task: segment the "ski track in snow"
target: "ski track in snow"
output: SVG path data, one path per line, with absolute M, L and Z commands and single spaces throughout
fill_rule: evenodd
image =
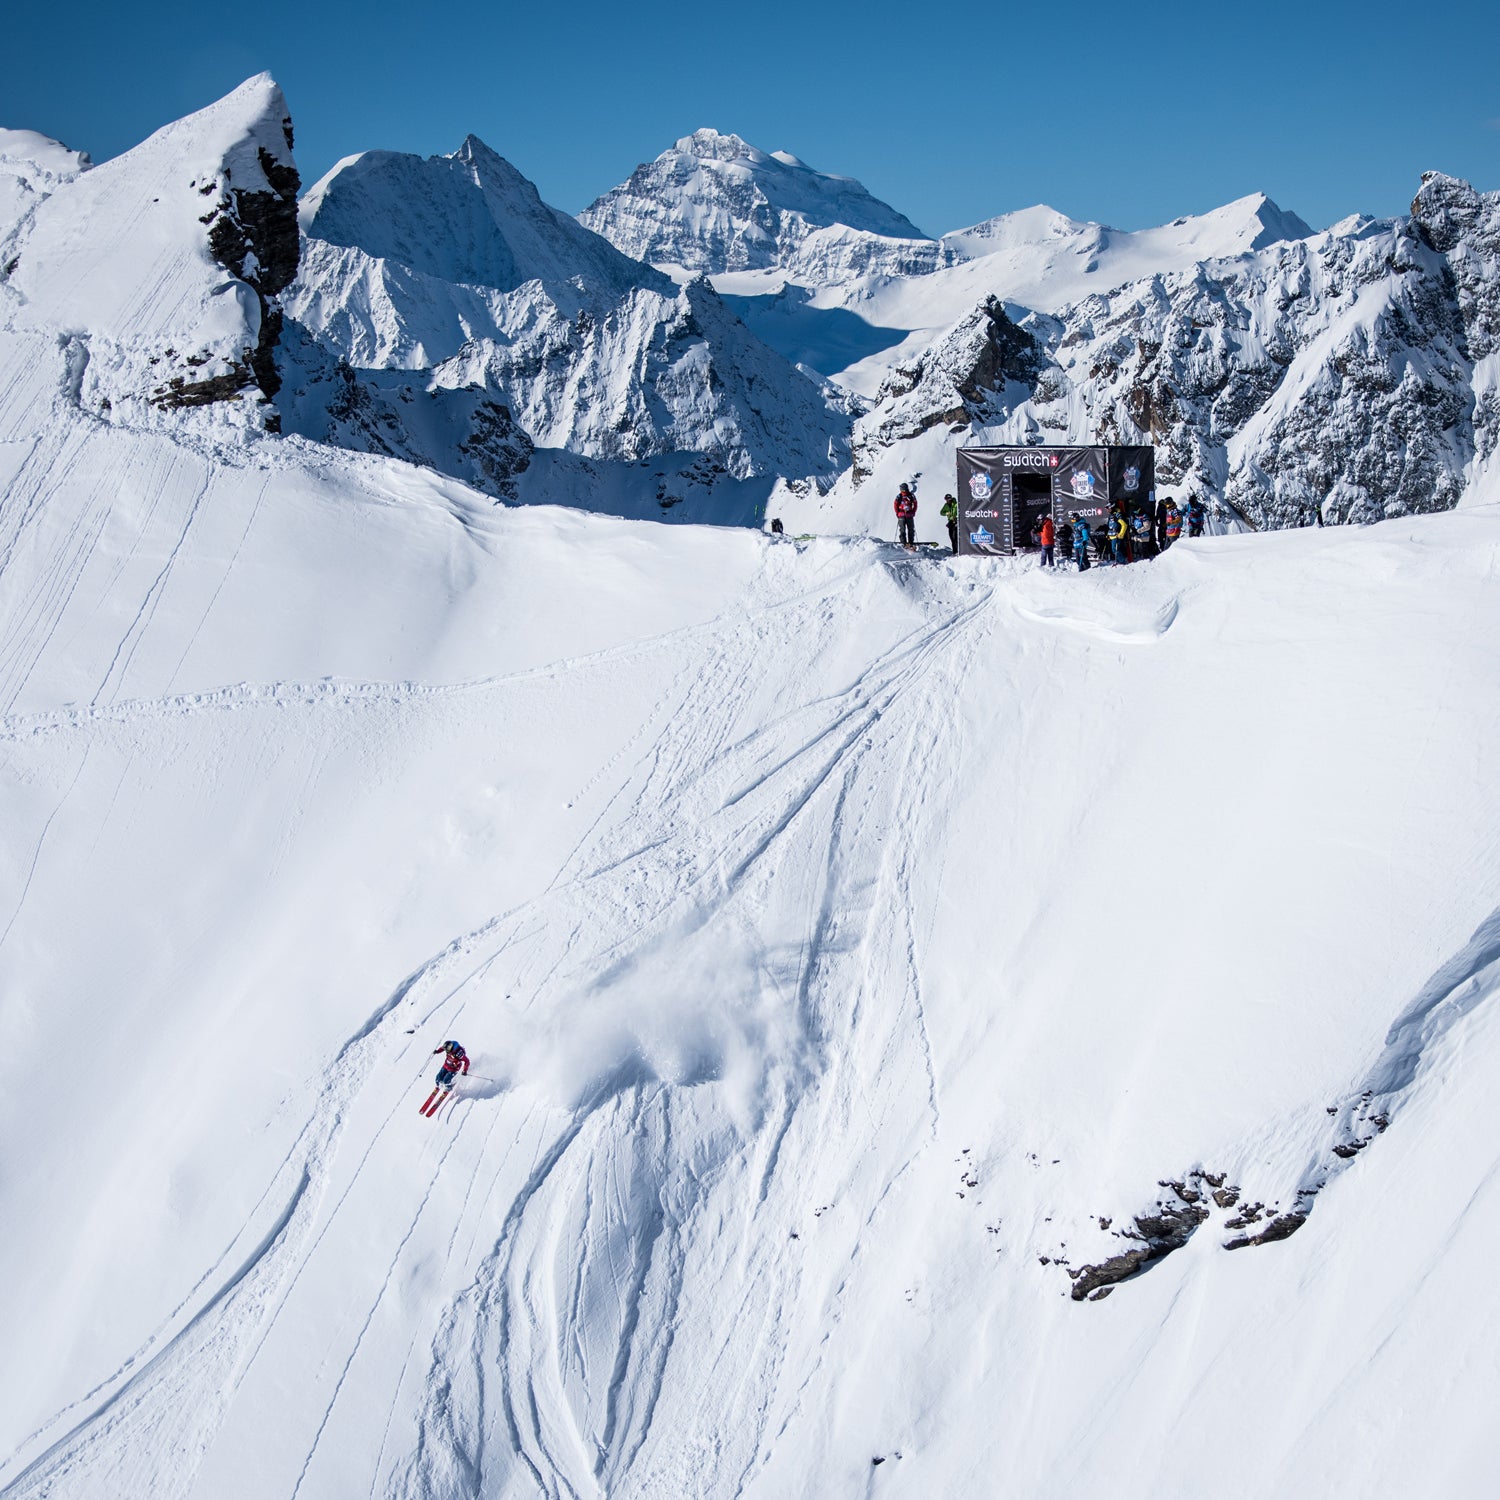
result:
M 522 696 L 529 712 L 639 668 L 644 686 L 626 734 L 578 770 L 566 806 L 579 820 L 522 897 L 436 942 L 328 1057 L 321 1087 L 234 1237 L 126 1359 L 25 1437 L 0 1467 L 4 1496 L 208 1495 L 245 1459 L 253 1421 L 230 1418 L 279 1379 L 293 1379 L 298 1401 L 269 1490 L 313 1500 L 354 1490 L 414 1500 L 485 1493 L 589 1497 L 690 1493 L 711 1474 L 717 1493 L 776 1492 L 787 1435 L 817 1424 L 836 1364 L 862 1336 L 853 1295 L 886 1244 L 903 1194 L 944 1137 L 950 1100 L 931 1013 L 942 837 L 955 787 L 983 758 L 955 690 L 981 665 L 1024 750 L 1034 709 L 997 646 L 1023 624 L 1028 653 L 1147 661 L 1198 623 L 1163 567 L 1060 588 L 1056 579 L 1012 573 L 984 588 L 957 568 L 852 549 L 814 564 L 771 546 L 742 594 L 707 620 L 514 671 L 441 683 L 410 677 L 274 678 L 173 692 L 274 487 L 264 476 L 226 537 L 212 585 L 186 595 L 155 694 L 127 697 L 210 512 L 202 475 L 168 506 L 172 459 L 155 455 L 139 520 L 156 538 L 97 558 L 109 507 L 82 502 L 28 575 L 0 654 L 0 697 L 14 706 L 41 663 L 80 636 L 79 585 L 90 557 L 116 613 L 98 675 L 71 705 L 0 716 L 0 745 L 46 759 L 51 789 L 0 945 L 16 928 L 55 826 L 96 754 L 120 756 L 103 819 L 112 817 L 131 764 L 210 726 L 221 743 L 301 744 L 268 877 L 278 877 L 338 744 L 378 759 L 398 740 L 450 736 L 473 748 Z M 1331 1120 L 1267 1118 L 1263 1135 L 1301 1210 L 1373 1142 L 1376 1115 L 1392 1122 L 1458 1023 L 1493 992 L 1499 915 L 1421 991 Z M 474 1076 L 430 1128 L 412 1110 L 411 1070 L 429 1035 L 491 1018 L 503 993 L 517 1046 L 499 1078 Z M 37 440 L 0 522 L 0 573 L 20 566 L 48 464 L 67 468 L 69 442 Z M 801 1240 L 765 1225 L 821 1236 L 820 1281 L 801 1274 Z M 313 1347 L 305 1314 L 329 1297 L 334 1342 Z M 1006 1250 L 1046 1244 L 1040 1222 L 1007 1233 Z M 854 1134 L 863 1149 L 826 1164 L 819 1144 Z M 851 618 L 876 635 L 844 651 Z M 1122 690 L 1105 678 L 1088 686 L 1111 703 Z M 697 984 L 714 1006 L 667 992 Z
M 920 628 L 846 689 L 740 737 L 735 722 L 758 657 L 740 639 L 763 629 L 749 612 L 677 683 L 686 698 L 658 703 L 626 750 L 634 764 L 540 901 L 458 937 L 396 989 L 334 1059 L 316 1109 L 261 1200 L 282 1205 L 257 1237 L 252 1222 L 219 1264 L 242 1255 L 231 1274 L 213 1271 L 122 1368 L 24 1442 L 3 1493 L 17 1500 L 93 1483 L 153 1449 L 152 1468 L 184 1496 L 221 1416 L 278 1326 L 278 1319 L 408 1098 L 396 1095 L 334 1200 L 324 1201 L 360 1078 L 403 1020 L 457 1017 L 468 991 L 540 917 L 567 938 L 533 983 L 548 984 L 561 972 L 627 968 L 649 935 L 673 924 L 703 925 L 776 866 L 792 830 L 824 806 L 834 834 L 809 907 L 811 927 L 797 964 L 791 1004 L 812 1052 L 794 1049 L 790 1072 L 767 1085 L 783 1099 L 764 1113 L 761 1143 L 687 1116 L 683 1131 L 708 1129 L 703 1158 L 671 1207 L 644 1208 L 622 1184 L 616 1144 L 645 1132 L 667 1151 L 679 1102 L 711 1074 L 657 1082 L 647 1059 L 626 1060 L 596 1084 L 537 1155 L 491 1250 L 443 1321 L 466 1332 L 435 1345 L 414 1454 L 392 1493 L 432 1495 L 495 1479 L 493 1464 L 518 1455 L 545 1494 L 614 1493 L 648 1442 L 672 1341 L 644 1353 L 636 1348 L 642 1301 L 651 1278 L 669 1331 L 684 1266 L 683 1238 L 715 1177 L 746 1151 L 764 1151 L 757 1194 L 765 1202 L 799 1109 L 832 1064 L 826 949 L 871 941 L 871 907 L 898 902 L 911 873 L 911 841 L 922 810 L 920 795 L 889 814 L 905 852 L 889 855 L 879 886 L 854 908 L 838 894 L 838 839 L 863 758 L 912 739 L 932 707 L 922 677 L 983 613 L 987 599 Z M 0 719 L 0 739 L 12 742 L 204 713 L 292 707 L 337 711 L 383 702 L 438 701 L 503 688 L 504 679 L 442 687 L 414 683 L 278 682 L 139 700 L 97 701 L 83 707 Z M 565 1299 L 540 1289 L 554 1211 L 544 1200 L 583 1186 L 583 1223 L 641 1224 L 629 1266 L 598 1268 L 585 1257 Z M 473 1111 L 465 1108 L 392 1252 L 380 1291 L 354 1334 L 291 1492 L 302 1493 L 369 1328 L 428 1204 L 439 1170 L 468 1130 Z M 607 1275 L 625 1312 L 603 1382 L 598 1423 L 586 1436 L 567 1390 L 594 1384 L 594 1359 L 578 1340 L 593 1279 Z M 556 1328 L 552 1377 L 540 1385 L 532 1363 L 507 1357 L 518 1308 Z M 927 1060 L 924 1087 L 935 1131 L 937 1103 L 908 931 L 888 935 L 907 950 L 908 995 Z M 673 851 L 668 830 L 690 819 L 712 828 L 712 856 L 684 863 Z M 633 916 L 617 930 L 600 931 L 586 960 L 575 949 L 587 923 L 565 913 L 618 906 Z M 759 1391 L 741 1448 L 742 1487 L 754 1468 L 769 1392 Z M 167 559 L 103 679 L 110 683 L 170 569 Z M 178 1421 L 187 1390 L 217 1390 L 186 1425 Z M 461 1373 L 484 1350 L 494 1353 L 499 1379 Z M 602 1160 L 613 1192 L 596 1206 L 588 1182 Z M 474 1448 L 467 1476 L 451 1470 L 452 1455 Z M 508 1167 L 510 1147 L 486 1174 L 492 1188 Z M 624 893 L 645 884 L 645 920 Z M 814 591 L 776 610 L 821 607 Z M 406 1373 L 401 1372 L 386 1415 L 386 1440 Z M 571 670 L 565 662 L 528 677 Z M 447 1241 L 451 1255 L 464 1208 Z M 838 932 L 852 921 L 864 937 Z
M 393 1091 L 331 1199 L 332 1174 L 364 1076 L 382 1051 L 406 1057 L 402 1021 L 451 1031 L 497 965 L 533 995 L 591 973 L 600 987 L 632 968 L 665 930 L 681 934 L 721 920 L 752 928 L 736 906 L 785 881 L 785 855 L 820 842 L 800 825 L 823 818 L 827 854 L 807 886 L 803 944 L 783 994 L 801 1041 L 765 1064 L 759 1122 L 748 1135 L 694 1097 L 715 1069 L 663 1077 L 649 1055 L 622 1057 L 563 1113 L 529 1103 L 509 1127 L 502 1109 L 488 1119 L 442 1253 L 476 1269 L 443 1311 L 425 1363 L 415 1335 L 389 1389 L 369 1484 L 404 1498 L 509 1491 L 520 1473 L 543 1495 L 578 1497 L 630 1492 L 632 1467 L 651 1455 L 652 1417 L 664 1395 L 695 1221 L 731 1177 L 765 1209 L 785 1196 L 786 1147 L 825 1110 L 861 1115 L 875 1138 L 889 1122 L 862 1079 L 839 1068 L 867 994 L 901 992 L 879 1072 L 897 1074 L 918 1055 L 926 1126 L 904 1151 L 863 1218 L 867 1231 L 910 1164 L 937 1139 L 942 1111 L 923 1001 L 915 887 L 933 794 L 957 772 L 959 722 L 950 701 L 923 686 L 962 672 L 997 617 L 993 592 L 922 623 L 832 697 L 815 697 L 743 734 L 738 721 L 764 653 L 744 643 L 765 633 L 756 613 L 631 649 L 690 653 L 629 741 L 590 777 L 580 796 L 613 776 L 617 785 L 538 898 L 459 935 L 404 980 L 341 1049 L 313 1113 L 240 1237 L 164 1325 L 117 1372 L 21 1444 L 30 1457 L 2 1492 L 16 1500 L 82 1485 L 154 1450 L 151 1471 L 175 1475 L 174 1493 L 188 1495 L 215 1428 L 392 1132 L 411 1128 L 409 1091 Z M 0 719 L 0 741 L 83 735 L 108 727 L 241 710 L 343 712 L 387 704 L 447 704 L 579 669 L 568 661 L 510 677 L 440 686 L 410 682 L 279 681 Z M 1379 1108 L 1392 1112 L 1428 1044 L 1477 1001 L 1480 972 L 1497 961 L 1497 916 L 1393 1027 L 1386 1055 L 1342 1108 L 1335 1132 L 1347 1136 Z M 448 1162 L 470 1135 L 482 1098 L 450 1105 L 446 1140 L 386 1257 L 376 1291 L 338 1358 L 290 1494 L 327 1491 L 318 1466 L 322 1443 Z M 782 1392 L 782 1354 L 742 1372 L 734 1438 L 720 1434 L 716 1462 L 744 1493 L 820 1376 L 819 1356 Z M 1112 642 L 1152 640 L 1172 624 L 1175 602 L 1140 627 L 1006 602 L 1008 609 Z M 872 885 L 848 889 L 839 854 L 847 828 L 882 816 L 884 854 Z M 528 1128 L 538 1132 L 496 1237 L 476 1263 L 477 1220 L 457 1253 L 464 1225 L 510 1175 Z M 798 1304 L 782 1275 L 765 1266 L 745 1280 L 767 1298 L 761 1348 L 778 1350 Z M 897 802 L 880 815 L 860 793 L 870 766 L 890 757 L 907 767 Z M 642 1200 L 631 1155 L 644 1149 L 671 1166 L 665 1185 Z M 847 953 L 864 953 L 848 1005 L 833 1000 L 829 979 Z M 600 1286 L 620 1310 L 611 1350 L 594 1348 Z M 403 1397 L 416 1374 L 421 1395 L 408 1457 L 399 1459 Z M 1321 1154 L 1302 1177 L 1306 1203 L 1347 1160 Z M 859 1234 L 827 1314 L 826 1347 L 863 1244 Z M 177 1420 L 186 1390 L 218 1390 L 187 1425 Z M 699 855 L 685 858 L 671 836 L 680 825 L 703 829 Z M 567 1279 L 555 1275 L 572 1224 L 582 1248 Z M 818 612 L 818 591 L 773 607 Z M 263 1210 L 280 1203 L 268 1227 L 253 1232 Z

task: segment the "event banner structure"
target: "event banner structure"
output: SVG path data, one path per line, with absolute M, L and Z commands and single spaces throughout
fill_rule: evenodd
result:
M 963 448 L 958 452 L 959 553 L 973 555 L 1007 555 L 1035 545 L 1035 532 L 1044 514 L 1051 514 L 1057 526 L 1081 520 L 1092 528 L 1101 526 L 1112 502 L 1127 510 L 1155 505 L 1154 448 L 1095 445 Z

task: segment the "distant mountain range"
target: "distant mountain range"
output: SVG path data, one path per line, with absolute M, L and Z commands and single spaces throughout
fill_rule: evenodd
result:
M 1155 443 L 1161 485 L 1205 491 L 1230 522 L 1261 526 L 1369 518 L 1451 505 L 1495 450 L 1495 352 L 1500 315 L 1497 197 L 1429 173 L 1407 219 L 1346 221 L 1318 234 L 1260 193 L 1159 228 L 1124 232 L 1031 206 L 933 239 L 858 183 L 710 129 L 684 137 L 574 219 L 548 206 L 519 170 L 471 135 L 448 157 L 371 152 L 347 159 L 300 197 L 284 106 L 275 103 L 236 142 L 219 139 L 222 106 L 199 112 L 103 167 L 25 131 L 0 138 L 3 273 L 40 327 L 51 319 L 79 349 L 78 392 L 114 421 L 256 394 L 267 421 L 289 435 L 421 462 L 511 501 L 551 500 L 632 515 L 747 523 L 772 504 L 803 529 L 881 530 L 896 478 L 949 485 L 955 449 L 966 441 L 1111 441 Z M 162 325 L 120 323 L 130 287 L 182 256 L 207 257 L 233 280 L 156 302 Z

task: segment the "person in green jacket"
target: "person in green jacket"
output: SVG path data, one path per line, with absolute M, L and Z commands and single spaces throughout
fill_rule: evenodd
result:
M 956 555 L 958 551 L 957 512 L 957 503 L 955 497 L 946 493 L 940 513 L 946 522 L 949 535 L 952 553 Z

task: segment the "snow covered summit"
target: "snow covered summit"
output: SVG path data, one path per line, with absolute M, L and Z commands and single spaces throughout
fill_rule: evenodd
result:
M 70 398 L 114 419 L 150 422 L 152 408 L 219 407 L 260 422 L 279 383 L 273 357 L 282 319 L 276 300 L 297 268 L 296 195 L 300 184 L 292 155 L 292 129 L 285 99 L 269 75 L 261 74 L 209 107 L 159 130 L 135 149 L 88 171 L 83 159 L 39 137 L 8 133 L 7 153 L 35 149 L 30 168 L 14 169 L 4 203 L 11 218 L 0 224 L 0 278 L 6 293 L 0 312 L 14 336 L 33 339 L 40 347 L 33 370 L 36 398 L 48 406 L 59 383 Z M 52 378 L 60 333 L 66 374 Z
M 787 152 L 765 153 L 736 136 L 704 128 L 680 139 L 653 161 L 639 166 L 626 182 L 604 194 L 580 215 L 581 221 L 638 260 L 712 274 L 777 268 L 814 281 L 832 281 L 871 271 L 917 275 L 943 262 L 943 251 L 904 216 L 876 198 L 856 180 L 817 171 Z
M 305 194 L 300 211 L 301 227 L 310 240 L 357 249 L 374 258 L 396 262 L 437 280 L 510 292 L 528 281 L 555 282 L 581 276 L 597 288 L 618 292 L 652 280 L 639 267 L 570 217 L 544 204 L 534 185 L 506 160 L 471 133 L 454 153 L 425 159 L 409 153 L 370 151 L 341 161 Z
M 302 204 L 303 271 L 289 294 L 288 389 L 281 402 L 289 430 L 343 446 L 410 457 L 506 498 L 553 499 L 661 516 L 687 493 L 666 471 L 641 474 L 634 499 L 618 499 L 619 468 L 607 480 L 575 459 L 630 466 L 676 454 L 675 469 L 691 468 L 700 499 L 681 514 L 727 521 L 747 520 L 755 502 L 734 484 L 785 475 L 832 478 L 846 462 L 849 415 L 831 394 L 753 336 L 703 280 L 682 287 L 542 201 L 532 182 L 472 135 L 451 155 L 429 158 L 380 150 L 344 160 L 310 190 Z M 554 455 L 533 463 L 535 448 Z

